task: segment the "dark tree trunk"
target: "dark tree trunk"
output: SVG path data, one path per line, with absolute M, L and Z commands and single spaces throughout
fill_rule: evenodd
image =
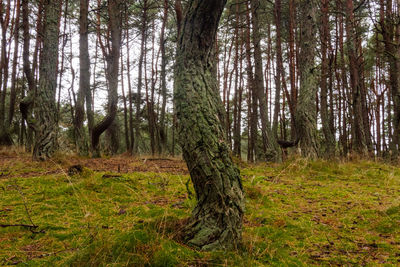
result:
M 198 202 L 188 223 L 184 230 L 184 241 L 190 245 L 203 250 L 221 249 L 234 247 L 240 242 L 244 204 L 242 186 L 239 171 L 234 165 L 231 158 L 229 149 L 221 120 L 224 116 L 222 104 L 218 92 L 218 86 L 214 68 L 215 58 L 213 52 L 218 25 L 226 0 L 191 0 L 188 4 L 186 14 L 178 44 L 175 83 L 175 97 L 179 127 L 179 138 L 183 152 L 183 156 L 188 166 L 195 189 Z
M 34 77 L 34 71 L 31 69 L 29 57 L 30 42 L 29 23 L 29 11 L 28 0 L 22 0 L 23 26 L 23 40 L 24 38 L 23 47 L 23 66 L 24 74 L 28 84 L 28 90 L 27 95 L 23 97 L 20 103 L 20 110 L 23 120 L 27 122 L 26 146 L 26 151 L 31 151 L 32 147 L 33 139 L 33 135 L 35 124 L 32 115 L 32 110 L 34 99 L 35 89 L 36 85 Z
M 92 148 L 94 157 L 100 157 L 100 150 L 99 143 L 101 134 L 113 125 L 115 119 L 117 114 L 118 94 L 118 75 L 120 52 L 121 33 L 120 31 L 121 21 L 120 14 L 121 16 L 120 4 L 120 0 L 108 0 L 109 28 L 111 36 L 111 46 L 105 56 L 107 64 L 106 75 L 109 89 L 108 96 L 108 114 L 103 119 L 103 120 L 93 127 L 92 134 Z
M 394 110 L 392 119 L 393 129 L 393 136 L 391 143 L 392 158 L 396 159 L 399 155 L 400 143 L 400 84 L 399 76 L 400 66 L 400 53 L 399 46 L 400 26 L 394 22 L 395 16 L 400 16 L 393 13 L 392 0 L 388 0 L 385 5 L 385 1 L 381 0 L 380 2 L 381 8 L 381 23 L 383 39 L 385 46 L 385 52 L 389 66 L 389 72 L 390 90 L 393 102 L 393 110 Z M 384 9 L 387 12 L 383 12 Z
M 88 90 L 90 93 L 90 65 L 88 47 L 88 0 L 80 0 L 80 14 L 79 25 L 80 41 L 79 56 L 80 64 L 79 87 L 77 99 L 77 104 L 75 108 L 75 117 L 74 122 L 75 138 L 76 146 L 80 155 L 88 155 L 88 146 L 85 132 L 83 126 L 85 112 L 84 107 L 85 98 Z
M 317 119 L 315 97 L 317 93 L 316 70 L 314 59 L 316 52 L 316 39 L 317 27 L 316 29 L 317 4 L 316 0 L 306 0 L 301 3 L 301 19 L 302 17 L 300 51 L 299 57 L 300 87 L 298 105 L 295 118 L 296 123 L 296 133 L 301 149 L 301 154 L 306 157 L 315 158 L 318 156 L 319 148 L 317 137 Z
M 129 30 L 127 27 L 126 32 L 126 43 L 127 63 L 128 87 L 129 107 L 129 134 L 130 140 L 129 144 L 128 149 L 129 154 L 132 155 L 135 141 L 134 131 L 133 114 L 133 99 L 132 88 L 130 70 L 130 60 L 129 45 L 130 39 Z M 128 17 L 126 15 L 126 22 L 128 21 Z
M 147 111 L 148 127 L 150 139 L 151 154 L 154 156 L 156 151 L 157 144 L 156 143 L 156 137 L 157 129 L 156 120 L 156 116 L 154 108 L 154 96 L 156 79 L 155 60 L 155 34 L 154 36 L 155 30 L 155 23 L 153 19 L 152 24 L 152 30 L 151 28 L 152 36 L 151 40 L 152 42 L 152 46 L 150 50 L 152 51 L 151 70 L 151 75 L 149 80 L 147 77 L 147 70 L 146 63 L 144 67 L 146 99 L 146 107 Z M 145 51 L 144 62 L 147 62 L 147 45 L 145 45 Z
M 246 16 L 246 21 L 247 25 L 246 30 L 246 44 L 245 42 L 246 47 L 247 75 L 247 83 L 249 96 L 248 97 L 248 105 L 249 113 L 248 111 L 249 121 L 249 129 L 248 154 L 247 159 L 249 162 L 253 162 L 256 160 L 257 150 L 257 133 L 258 109 L 256 88 L 254 85 L 254 79 L 252 62 L 251 57 L 251 43 L 250 20 L 250 11 L 248 6 L 246 2 L 247 9 Z
M 57 146 L 57 125 L 56 120 L 57 112 L 55 98 L 57 83 L 57 65 L 58 51 L 59 28 L 61 1 L 56 1 L 44 0 L 44 10 L 45 14 L 44 19 L 43 42 L 43 49 L 41 55 L 39 74 L 39 84 L 36 97 L 35 118 L 37 122 L 35 134 L 35 141 L 33 153 L 33 158 L 36 160 L 45 160 L 52 156 Z
M 295 140 L 296 131 L 295 122 L 295 113 L 297 105 L 297 96 L 298 96 L 296 84 L 296 68 L 295 33 L 295 29 L 294 31 L 295 25 L 295 0 L 289 0 L 289 67 L 291 90 L 290 96 L 287 97 L 290 112 L 291 116 L 291 140 Z
M 344 38 L 344 19 L 341 14 L 339 17 L 339 43 L 340 61 L 341 79 L 342 87 L 341 85 L 342 94 L 342 98 L 343 98 L 341 110 L 343 115 L 342 116 L 342 129 L 343 133 L 341 138 L 341 142 L 343 151 L 343 155 L 347 156 L 349 151 L 348 134 L 348 128 L 347 130 L 349 120 L 347 114 L 348 109 L 347 100 L 348 102 L 347 93 L 348 89 L 347 74 L 345 59 Z M 337 0 L 337 8 L 341 7 L 342 3 L 340 0 Z
M 254 86 L 256 87 L 257 95 L 260 111 L 261 127 L 263 146 L 264 159 L 268 161 L 281 162 L 281 152 L 274 133 L 272 131 L 268 115 L 267 99 L 265 95 L 264 86 L 263 71 L 262 60 L 261 45 L 261 41 L 258 16 L 259 16 L 260 4 L 259 0 L 250 0 L 251 8 L 253 32 L 254 55 L 255 69 Z
M 273 134 L 277 135 L 278 131 L 278 119 L 280 108 L 281 86 L 281 76 L 284 82 L 285 79 L 282 55 L 281 34 L 281 0 L 276 0 L 274 10 L 274 16 L 276 27 L 276 55 L 277 59 L 276 74 L 275 82 L 276 86 L 275 95 L 275 101 L 273 119 L 273 125 L 272 130 Z
M 321 113 L 322 129 L 324 134 L 325 140 L 324 144 L 325 152 L 325 156 L 329 158 L 335 155 L 335 139 L 330 122 L 331 119 L 329 115 L 328 108 L 328 75 L 329 77 L 328 69 L 329 65 L 328 58 L 328 48 L 330 40 L 329 15 L 329 0 L 323 0 L 321 4 L 321 18 L 322 22 L 321 29 L 321 54 L 322 58 L 321 67 L 321 78 L 320 82 L 321 92 L 321 108 L 320 106 Z
M 140 110 L 141 102 L 141 94 L 143 83 L 143 63 L 145 51 L 145 46 L 147 35 L 147 0 L 144 0 L 144 4 L 142 12 L 140 35 L 141 37 L 141 47 L 138 65 L 138 83 L 136 101 L 135 134 L 134 152 L 137 153 L 139 152 L 139 146 L 140 132 L 141 108 Z
M 16 93 L 17 70 L 18 61 L 19 43 L 20 18 L 20 0 L 17 0 L 16 5 L 17 5 L 16 10 L 16 16 L 14 26 L 14 43 L 13 62 L 12 69 L 11 84 L 10 93 L 9 114 L 7 124 L 7 128 L 10 128 L 12 124 L 12 119 L 13 121 L 15 111 Z
M 235 48 L 234 71 L 235 75 L 234 84 L 235 89 L 234 96 L 234 104 L 233 139 L 234 143 L 233 150 L 234 155 L 241 159 L 241 103 L 242 98 L 241 85 L 242 71 L 241 67 L 242 61 L 239 57 L 242 53 L 242 48 L 243 46 L 241 42 L 239 42 L 239 28 L 241 22 L 239 12 L 240 3 L 236 0 L 235 19 Z M 238 61 L 240 61 L 240 71 L 238 65 Z
M 360 76 L 362 65 L 361 61 L 363 59 L 359 53 L 359 47 L 358 43 L 360 40 L 356 33 L 357 26 L 355 22 L 354 13 L 354 7 L 353 0 L 346 0 L 346 22 L 347 44 L 347 51 L 349 59 L 350 79 L 352 91 L 352 140 L 353 150 L 357 153 L 363 155 L 367 154 L 367 146 L 363 115 L 362 100 L 362 81 Z
M 6 99 L 8 83 L 9 65 L 9 54 L 7 51 L 7 46 L 8 42 L 7 33 L 9 27 L 10 17 L 10 0 L 8 0 L 6 5 L 1 0 L 0 5 L 0 21 L 2 32 L 1 44 L 0 73 L 0 135 L 0 145 L 12 145 L 13 141 L 12 140 L 9 132 L 9 128 L 6 121 Z
M 160 116 L 159 129 L 160 142 L 159 145 L 159 154 L 162 154 L 165 150 L 167 146 L 166 126 L 165 119 L 167 99 L 167 90 L 166 71 L 167 59 L 165 45 L 166 41 L 165 32 L 165 28 L 167 27 L 168 17 L 168 11 L 169 7 L 168 0 L 164 0 L 164 13 L 161 31 L 160 38 L 161 62 L 161 86 L 162 104 Z
M 123 102 L 123 106 L 124 106 L 123 110 L 124 118 L 124 129 L 125 141 L 126 149 L 129 153 L 130 143 L 129 129 L 128 122 L 128 108 L 125 90 L 124 77 L 124 65 L 122 52 L 120 56 L 121 80 L 122 98 Z

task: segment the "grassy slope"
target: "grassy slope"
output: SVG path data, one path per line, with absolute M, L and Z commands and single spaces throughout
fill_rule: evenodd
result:
M 194 251 L 174 240 L 183 218 L 187 218 L 196 202 L 188 198 L 186 185 L 189 175 L 158 172 L 137 172 L 124 174 L 120 177 L 103 177 L 104 172 L 87 169 L 80 175 L 69 177 L 61 170 L 69 164 L 46 163 L 32 163 L 26 160 L 0 167 L 0 224 L 30 223 L 24 204 L 28 207 L 32 220 L 44 233 L 32 233 L 27 229 L 19 227 L 0 228 L 0 265 L 13 264 L 25 265 L 124 266 L 190 266 L 213 265 L 225 266 L 300 265 L 400 265 L 400 168 L 373 162 L 338 163 L 322 161 L 291 160 L 282 165 L 270 166 L 242 166 L 241 170 L 247 197 L 247 204 L 243 237 L 243 247 L 234 252 L 219 252 L 207 253 Z

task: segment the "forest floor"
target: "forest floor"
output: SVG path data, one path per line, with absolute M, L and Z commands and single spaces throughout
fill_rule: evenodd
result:
M 3 148 L 0 152 L 0 265 L 41 266 L 73 265 L 78 266 L 259 266 L 267 265 L 284 266 L 337 265 L 400 265 L 400 168 L 387 164 L 369 161 L 338 162 L 334 161 L 310 161 L 302 159 L 292 159 L 282 164 L 240 165 L 246 196 L 246 212 L 244 220 L 243 245 L 233 252 L 198 252 L 180 243 L 176 238 L 184 219 L 188 217 L 195 204 L 192 187 L 187 183 L 189 176 L 184 162 L 176 158 L 157 159 L 148 157 L 136 158 L 124 156 L 105 159 L 87 159 L 70 156 L 57 156 L 54 160 L 46 162 L 33 162 L 28 154 Z M 84 166 L 83 171 L 77 174 L 68 173 L 69 167 L 77 164 Z M 27 226 L 5 226 L 21 224 Z

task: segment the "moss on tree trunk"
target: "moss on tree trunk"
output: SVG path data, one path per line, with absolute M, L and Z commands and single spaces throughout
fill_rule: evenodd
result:
M 317 92 L 316 68 L 314 61 L 316 50 L 316 30 L 317 2 L 314 0 L 306 0 L 301 2 L 301 17 L 302 19 L 300 51 L 299 58 L 300 82 L 300 88 L 298 104 L 295 116 L 297 137 L 299 141 L 302 156 L 313 158 L 318 158 L 319 147 L 317 135 L 317 120 L 316 103 L 315 99 Z
M 199 249 L 208 250 L 230 248 L 240 242 L 244 204 L 242 186 L 239 171 L 232 162 L 231 155 L 224 134 L 224 130 L 221 120 L 223 112 L 222 105 L 218 92 L 214 66 L 213 46 L 220 17 L 226 2 L 225 0 L 193 0 L 188 2 L 187 11 L 178 45 L 175 85 L 175 97 L 178 121 L 179 140 L 183 151 L 183 156 L 188 166 L 198 202 L 188 223 L 184 230 L 184 241 L 188 244 Z

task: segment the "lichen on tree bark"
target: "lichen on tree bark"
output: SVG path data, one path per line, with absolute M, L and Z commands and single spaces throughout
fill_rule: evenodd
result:
M 183 26 L 178 45 L 175 82 L 175 100 L 177 112 L 179 140 L 182 147 L 183 156 L 188 166 L 198 201 L 191 217 L 183 232 L 183 238 L 186 243 L 199 249 L 208 250 L 231 248 L 240 242 L 244 204 L 242 186 L 239 171 L 232 161 L 230 151 L 227 144 L 221 119 L 223 115 L 222 103 L 218 94 L 214 65 L 213 46 L 220 17 L 226 2 L 225 0 L 191 0 L 188 4 Z
M 45 160 L 52 155 L 56 148 L 57 142 L 56 138 L 57 132 L 55 95 L 56 91 L 57 65 L 55 58 L 58 58 L 58 47 L 60 11 L 61 6 L 59 1 L 45 1 L 45 11 L 43 45 L 43 50 L 41 56 L 41 62 L 39 72 L 39 84 L 36 97 L 35 116 L 36 120 L 35 139 L 33 154 L 33 158 L 37 160 Z

